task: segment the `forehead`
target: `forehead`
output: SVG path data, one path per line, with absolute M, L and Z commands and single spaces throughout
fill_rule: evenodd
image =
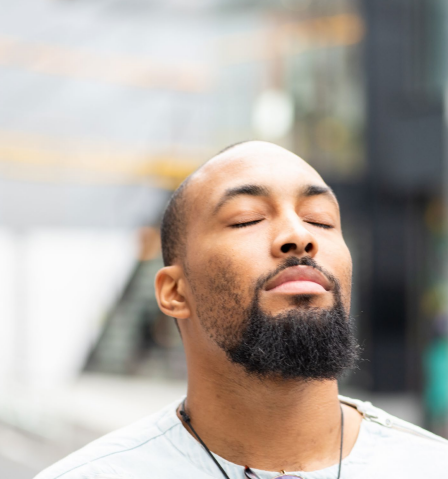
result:
M 321 185 L 325 187 L 325 183 L 318 173 L 306 162 L 292 153 L 278 146 L 262 142 L 250 142 L 227 151 L 211 160 L 197 173 L 193 179 L 190 192 L 194 214 L 200 216 L 212 210 L 226 190 L 238 185 L 251 184 L 256 184 L 268 187 L 274 195 L 297 194 L 297 190 L 303 186 L 314 185 Z

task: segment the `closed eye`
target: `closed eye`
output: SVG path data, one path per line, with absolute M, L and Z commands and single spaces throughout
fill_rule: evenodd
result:
M 231 228 L 242 228 L 257 224 L 258 223 L 262 221 L 262 219 L 258 219 L 253 221 L 240 223 L 230 225 Z
M 333 226 L 326 224 L 325 224 L 314 222 L 307 221 L 307 223 L 320 228 L 326 229 L 330 229 L 334 228 Z

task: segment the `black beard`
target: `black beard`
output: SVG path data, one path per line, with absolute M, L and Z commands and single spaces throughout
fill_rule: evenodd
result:
M 263 378 L 273 378 L 315 380 L 338 379 L 343 372 L 356 366 L 359 349 L 354 335 L 352 322 L 345 312 L 339 298 L 332 309 L 309 308 L 304 310 L 292 309 L 274 316 L 261 311 L 257 297 L 247 315 L 246 327 L 237 344 L 234 343 L 228 348 L 221 344 L 228 357 L 233 363 L 241 365 L 250 374 Z M 297 296 L 295 300 L 308 302 L 309 298 Z
M 235 284 L 234 278 L 229 277 L 221 270 L 222 279 L 215 276 L 211 284 L 210 296 L 225 299 L 222 303 L 220 321 L 216 315 L 216 304 L 203 311 L 199 318 L 211 337 L 226 354 L 230 361 L 243 367 L 248 374 L 264 378 L 319 380 L 338 379 L 346 370 L 355 368 L 359 355 L 359 347 L 355 337 L 353 323 L 344 309 L 338 280 L 320 268 L 311 257 L 300 258 L 290 257 L 275 272 L 257 283 L 253 302 L 245 311 L 241 311 L 240 300 L 237 290 L 233 290 L 231 285 Z M 259 303 L 259 294 L 266 281 L 285 268 L 299 265 L 308 265 L 321 271 L 331 280 L 334 297 L 334 306 L 330 309 L 311 307 L 312 295 L 299 295 L 291 297 L 291 309 L 276 315 L 270 315 L 262 310 Z M 242 312 L 244 318 L 239 325 L 230 320 L 235 314 L 241 317 Z

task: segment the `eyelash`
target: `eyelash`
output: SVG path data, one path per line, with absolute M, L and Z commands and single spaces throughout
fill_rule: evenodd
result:
M 309 224 L 316 226 L 320 228 L 327 229 L 332 229 L 333 227 L 333 226 L 325 224 L 318 223 L 312 222 L 306 222 Z
M 229 225 L 233 228 L 242 228 L 257 224 L 258 223 L 262 221 L 261 218 L 260 220 L 256 220 L 248 222 L 243 223 L 239 223 L 231 225 Z M 307 223 L 323 229 L 331 229 L 334 227 L 333 226 L 325 224 L 313 222 L 307 222 Z
M 231 225 L 229 225 L 233 228 L 242 228 L 257 224 L 258 223 L 262 221 L 261 218 L 260 220 L 256 220 L 248 222 L 243 223 L 239 223 Z

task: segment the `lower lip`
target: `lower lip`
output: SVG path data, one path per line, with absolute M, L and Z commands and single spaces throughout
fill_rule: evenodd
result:
M 283 283 L 268 291 L 274 292 L 296 294 L 321 294 L 326 292 L 326 289 L 324 287 L 317 283 L 309 281 L 292 281 Z

